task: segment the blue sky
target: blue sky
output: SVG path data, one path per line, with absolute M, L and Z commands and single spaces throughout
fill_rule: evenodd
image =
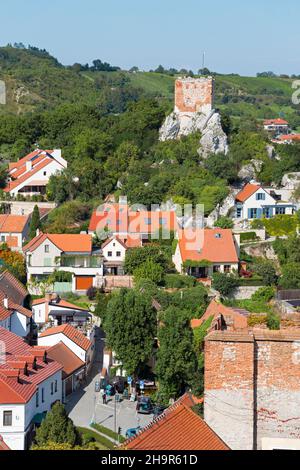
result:
M 254 75 L 260 71 L 271 70 L 277 73 L 300 73 L 300 61 L 299 50 L 300 30 L 299 26 L 300 8 L 299 0 L 156 0 L 10 0 L 2 3 L 0 13 L 1 24 L 0 31 L 0 44 L 4 45 L 9 42 L 22 42 L 47 49 L 64 64 L 91 62 L 95 57 L 126 68 L 136 65 L 143 69 L 153 68 L 160 64 L 168 67 L 185 68 L 197 70 L 202 66 L 202 52 L 206 51 L 206 64 L 211 70 L 226 73 L 234 72 L 246 75 Z

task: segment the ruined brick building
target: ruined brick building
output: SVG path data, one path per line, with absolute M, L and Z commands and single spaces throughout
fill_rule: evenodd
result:
M 175 83 L 175 112 L 186 113 L 193 113 L 200 112 L 208 115 L 213 110 L 213 102 L 214 82 L 212 77 L 195 79 L 188 77 L 190 78 L 178 79 Z
M 271 449 L 300 449 L 300 332 L 294 331 L 279 331 L 259 330 L 251 333 L 246 332 L 220 331 L 210 333 L 205 339 L 205 382 L 204 417 L 206 422 L 224 441 L 232 450 Z

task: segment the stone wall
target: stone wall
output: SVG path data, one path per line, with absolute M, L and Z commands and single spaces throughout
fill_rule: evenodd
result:
M 214 332 L 207 336 L 205 343 L 205 383 L 204 416 L 206 421 L 232 449 L 262 449 L 264 439 L 296 439 L 300 441 L 300 333 L 289 330 L 279 331 L 258 330 L 251 334 L 247 334 L 228 332 Z
M 253 389 L 254 367 L 253 361 L 254 345 L 252 338 L 241 339 L 240 342 L 235 341 L 233 342 L 228 341 L 224 342 L 218 341 L 214 342 L 210 341 L 205 341 L 205 385 L 204 408 L 204 418 L 207 423 L 228 445 L 231 449 L 240 450 L 251 450 L 253 439 L 253 423 L 254 419 L 253 414 L 254 402 Z

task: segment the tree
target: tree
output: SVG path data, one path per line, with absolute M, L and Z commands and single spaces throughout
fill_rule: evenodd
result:
M 24 282 L 26 278 L 26 274 L 25 263 L 24 257 L 19 252 L 11 251 L 8 247 L 4 245 L 0 245 L 0 259 L 8 270 L 22 282 Z
M 164 271 L 162 267 L 162 266 L 156 263 L 152 260 L 148 259 L 133 271 L 133 274 L 135 282 L 136 282 L 142 279 L 146 279 L 158 284 L 162 282 Z
M 160 346 L 158 352 L 156 365 L 155 369 L 159 384 L 159 392 L 163 399 L 176 398 L 185 392 L 186 388 L 192 385 L 194 379 L 198 369 L 197 360 L 193 345 L 193 333 L 190 325 L 189 314 L 184 310 L 174 307 L 170 307 L 160 316 L 161 324 L 158 333 L 158 337 Z
M 224 216 L 222 216 L 216 221 L 214 225 L 219 228 L 225 229 L 229 229 L 233 228 L 233 221 L 231 218 Z
M 253 269 L 255 273 L 262 277 L 263 283 L 268 286 L 270 286 L 276 284 L 277 282 L 278 276 L 277 278 L 276 270 L 274 264 L 271 260 L 265 259 L 259 259 L 253 264 Z
M 36 235 L 37 229 L 40 229 L 41 227 L 40 215 L 39 210 L 37 205 L 35 205 L 34 208 L 30 224 L 29 231 L 29 235 L 28 235 L 30 240 L 34 238 Z
M 148 260 L 150 260 L 154 263 L 162 267 L 164 271 L 167 269 L 170 263 L 163 247 L 155 244 L 150 244 L 143 247 L 135 248 L 127 250 L 125 259 L 124 268 L 126 273 L 131 274 L 138 268 Z
M 289 262 L 282 267 L 282 276 L 279 281 L 280 286 L 285 289 L 299 289 L 300 287 L 300 264 L 295 262 Z
M 4 189 L 6 187 L 8 176 L 8 172 L 7 168 L 3 165 L 1 165 L 0 168 L 0 189 Z
M 151 356 L 156 333 L 157 323 L 156 312 L 152 306 L 152 301 L 145 293 L 132 289 L 122 289 L 118 292 L 114 292 L 108 303 L 105 316 L 104 327 L 108 346 L 115 352 L 118 358 L 122 363 L 127 373 L 138 377 L 139 372 L 145 365 Z
M 221 273 L 214 273 L 213 276 L 213 280 L 212 284 L 213 288 L 220 292 L 221 295 L 227 297 L 233 292 L 238 285 L 238 279 L 232 275 L 225 274 Z
M 73 447 L 80 441 L 79 435 L 71 419 L 67 415 L 65 408 L 60 402 L 56 402 L 53 406 L 51 410 L 47 414 L 41 425 L 37 430 L 35 438 L 35 443 L 39 446 L 44 446 L 51 442 L 58 444 L 67 444 Z

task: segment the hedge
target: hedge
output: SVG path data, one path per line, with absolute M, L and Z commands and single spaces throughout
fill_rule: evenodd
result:
M 110 450 L 113 450 L 115 447 L 113 442 L 103 436 L 100 435 L 96 432 L 87 428 L 81 427 L 77 427 L 77 429 L 82 436 L 85 437 L 83 436 L 91 437 L 95 439 L 95 441 L 99 443 L 105 447 Z
M 240 235 L 240 239 L 241 243 L 249 241 L 254 241 L 258 238 L 255 232 L 247 232 L 245 233 L 241 233 Z
M 197 282 L 195 278 L 191 276 L 185 276 L 178 274 L 166 274 L 164 278 L 165 287 L 170 288 L 176 288 L 193 287 L 195 286 Z

